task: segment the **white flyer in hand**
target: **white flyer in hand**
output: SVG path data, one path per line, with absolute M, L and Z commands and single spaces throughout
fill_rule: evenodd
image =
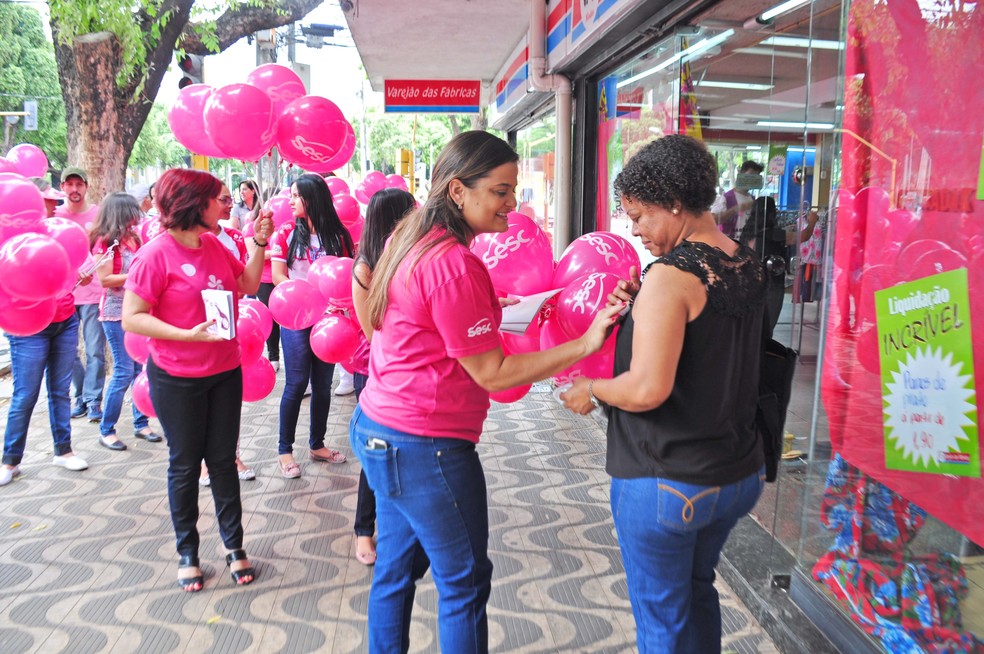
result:
M 215 319 L 215 324 L 208 328 L 208 332 L 226 340 L 230 340 L 236 337 L 236 325 L 234 309 L 234 297 L 231 291 L 216 289 L 206 289 L 201 292 L 204 303 L 207 320 Z
M 500 331 L 519 335 L 524 334 L 531 323 L 545 303 L 563 289 L 560 288 L 528 296 L 512 298 L 519 300 L 516 304 L 502 307 L 502 320 L 500 326 Z

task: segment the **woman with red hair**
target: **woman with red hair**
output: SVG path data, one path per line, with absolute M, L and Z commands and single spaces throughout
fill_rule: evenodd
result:
M 242 401 L 242 376 L 239 345 L 235 338 L 227 340 L 209 330 L 215 320 L 207 320 L 201 291 L 212 289 L 251 294 L 257 291 L 263 264 L 263 251 L 274 228 L 269 214 L 260 215 L 254 222 L 254 239 L 258 247 L 245 265 L 235 258 L 212 233 L 224 208 L 219 200 L 223 183 L 206 172 L 171 168 L 160 178 L 154 191 L 164 232 L 141 248 L 133 262 L 124 288 L 123 327 L 128 331 L 150 337 L 150 354 L 147 366 L 152 401 L 167 439 L 169 450 L 168 495 L 179 555 L 178 585 L 187 592 L 198 592 L 204 584 L 198 558 L 198 476 L 203 459 L 207 463 L 220 534 L 227 552 L 226 561 L 236 585 L 251 584 L 256 575 L 243 549 L 242 506 L 235 460 Z

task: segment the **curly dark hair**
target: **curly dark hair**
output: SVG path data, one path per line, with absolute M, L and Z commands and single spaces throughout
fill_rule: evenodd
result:
M 630 159 L 614 181 L 614 188 L 617 198 L 626 197 L 635 201 L 671 209 L 678 203 L 687 212 L 699 214 L 708 210 L 716 197 L 717 167 L 715 160 L 702 142 L 685 135 L 669 135 L 649 143 Z

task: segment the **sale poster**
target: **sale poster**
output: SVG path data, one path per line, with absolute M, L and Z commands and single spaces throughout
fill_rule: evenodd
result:
M 882 389 L 886 468 L 903 471 L 980 477 L 980 468 L 967 269 L 959 269 L 922 278 L 875 292 L 875 301 Z

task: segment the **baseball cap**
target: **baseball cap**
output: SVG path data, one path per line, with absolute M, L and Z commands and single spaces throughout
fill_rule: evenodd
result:
M 82 179 L 88 185 L 87 173 L 82 169 L 74 166 L 70 166 L 63 169 L 61 176 L 62 182 L 72 176 L 76 176 Z

